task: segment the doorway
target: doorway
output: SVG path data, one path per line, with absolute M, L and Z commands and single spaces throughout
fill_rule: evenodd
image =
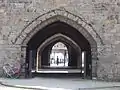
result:
M 50 67 L 68 67 L 69 58 L 67 57 L 69 57 L 68 52 L 68 48 L 67 50 L 66 44 L 65 46 L 62 42 L 58 42 L 52 47 L 49 60 L 50 64 Z
M 91 66 L 92 62 L 91 57 L 91 47 L 87 39 L 77 30 L 69 25 L 63 22 L 58 21 L 48 25 L 34 35 L 28 43 L 26 58 L 26 63 L 28 63 L 28 69 L 26 69 L 26 72 L 29 78 L 29 75 L 32 75 L 33 72 L 39 72 L 37 73 L 44 72 L 45 72 L 45 69 L 52 69 L 51 72 L 53 69 L 53 67 L 56 68 L 59 73 L 61 69 L 60 68 L 69 69 L 67 68 L 73 69 L 74 72 L 78 70 L 79 73 L 84 73 L 83 75 L 86 77 L 91 77 L 92 70 Z M 64 50 L 58 50 L 65 53 L 60 54 L 60 51 L 59 53 L 55 52 L 57 54 L 54 54 L 54 50 L 53 50 L 58 43 L 64 46 Z M 59 57 L 57 56 L 58 54 L 59 56 Z M 42 68 L 42 72 L 41 70 Z M 60 67 L 61 66 L 63 67 Z M 59 71 L 58 69 L 59 68 Z

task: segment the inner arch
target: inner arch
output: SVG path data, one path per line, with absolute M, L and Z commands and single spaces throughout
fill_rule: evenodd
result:
M 26 59 L 26 63 L 28 63 L 28 69 L 26 69 L 27 74 L 30 75 L 32 68 L 34 68 L 35 65 L 36 67 L 37 52 L 39 48 L 46 40 L 55 35 L 61 33 L 61 34 L 70 38 L 71 38 L 70 42 L 68 46 L 69 46 L 70 46 L 69 53 L 71 60 L 78 59 L 76 58 L 75 58 L 77 53 L 77 58 L 79 53 L 79 52 L 83 51 L 86 52 L 86 60 L 85 64 L 87 65 L 85 65 L 86 69 L 85 67 L 86 75 L 84 76 L 88 76 L 91 77 L 92 73 L 92 69 L 89 67 L 92 67 L 91 52 L 91 46 L 88 40 L 77 30 L 73 27 L 65 23 L 60 21 L 56 21 L 56 22 L 50 24 L 40 30 L 35 34 L 34 35 L 29 41 L 27 45 L 28 46 L 27 49 Z M 55 43 L 55 38 L 53 38 L 53 42 L 54 41 L 51 45 L 51 43 L 47 45 L 41 53 L 42 57 L 44 57 L 44 61 L 46 57 L 47 59 L 49 55 L 49 50 L 53 43 Z M 75 47 L 71 44 L 74 44 L 71 42 L 73 41 L 77 44 L 80 49 L 75 49 Z M 57 40 L 63 40 L 61 41 L 67 43 L 68 43 L 69 40 L 66 41 L 61 39 L 63 38 L 61 37 L 60 36 Z M 72 63 L 72 65 L 76 65 L 74 64 Z M 48 41 L 47 43 L 49 43 Z M 44 44 L 43 46 L 45 46 Z M 71 47 L 70 45 L 72 45 Z M 80 54 L 79 56 L 81 56 Z
M 42 60 L 44 63 L 45 59 L 44 61 L 42 57 L 42 52 L 43 52 L 45 48 L 49 47 L 51 49 L 54 44 L 58 42 L 62 42 L 63 43 L 67 46 L 69 52 L 69 48 L 70 48 L 74 49 L 77 56 L 75 57 L 76 59 L 75 58 L 76 62 L 75 60 L 76 64 L 76 67 L 79 68 L 81 67 L 81 62 L 82 64 L 81 59 L 81 49 L 77 43 L 75 42 L 70 38 L 62 34 L 58 33 L 59 34 L 56 34 L 52 36 L 45 40 L 45 42 L 44 42 L 38 47 L 37 51 L 37 55 L 38 59 L 37 57 L 38 64 L 37 64 L 39 68 L 40 66 L 42 65 L 40 64 Z M 47 61 L 48 63 L 48 58 Z M 48 65 L 47 62 L 46 64 Z M 38 65 L 39 64 L 41 65 Z
M 68 50 L 67 46 L 63 43 L 61 42 L 57 42 L 56 45 L 55 43 L 53 47 L 52 45 L 52 48 L 50 52 L 50 58 L 49 59 L 50 67 L 68 67 L 69 58 L 67 57 L 69 57 Z

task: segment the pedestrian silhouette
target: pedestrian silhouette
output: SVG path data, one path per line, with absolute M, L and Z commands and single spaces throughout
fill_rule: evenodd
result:
M 57 66 L 59 63 L 59 59 L 57 55 Z

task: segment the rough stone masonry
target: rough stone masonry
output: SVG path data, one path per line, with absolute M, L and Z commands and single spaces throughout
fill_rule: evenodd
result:
M 14 63 L 20 60 L 23 64 L 25 62 L 21 60 L 26 57 L 25 56 L 24 54 L 22 58 L 21 55 L 25 53 L 23 52 L 25 49 L 20 47 L 22 47 L 25 45 L 21 45 L 22 40 L 25 38 L 27 33 L 31 32 L 28 28 L 33 28 L 36 24 L 42 21 L 46 20 L 47 17 L 54 16 L 54 13 L 52 13 L 52 10 L 56 10 L 56 12 L 61 14 L 62 15 L 68 14 L 69 13 L 65 13 L 68 11 L 77 17 L 69 17 L 75 20 L 76 18 L 76 21 L 78 16 L 88 24 L 92 26 L 95 33 L 89 33 L 92 35 L 90 36 L 95 36 L 97 44 L 97 57 L 98 59 L 96 65 L 97 63 L 97 77 L 98 79 L 119 81 L 120 79 L 120 0 L 0 0 L 0 69 L 1 67 L 0 72 L 2 75 L 2 66 L 7 63 Z M 37 17 L 39 17 L 40 15 L 41 17 L 40 20 L 35 21 Z M 57 9 L 59 9 L 63 11 L 64 12 L 57 12 Z M 32 26 L 28 25 L 33 21 L 35 22 L 31 25 Z M 27 28 L 28 29 L 24 29 L 28 26 L 31 26 Z M 101 41 L 97 40 L 99 37 Z M 42 15 L 46 14 L 45 16 L 42 16 Z M 52 14 L 48 16 L 47 15 L 48 14 Z M 87 28 L 88 32 L 90 32 L 89 29 L 88 30 Z M 87 27 L 84 25 L 83 25 L 83 26 Z

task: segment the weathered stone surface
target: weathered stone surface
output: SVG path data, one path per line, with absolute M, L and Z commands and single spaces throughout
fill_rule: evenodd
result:
M 82 25 L 91 35 L 95 39 L 98 46 L 97 47 L 98 53 L 97 51 L 98 57 L 98 68 L 97 70 L 98 74 L 98 78 L 102 79 L 119 80 L 120 80 L 120 74 L 119 70 L 120 62 L 119 63 L 120 54 L 120 11 L 119 13 L 120 8 L 120 4 L 119 0 L 63 0 L 65 1 L 59 0 L 0 0 L 0 67 L 2 67 L 4 61 L 6 63 L 10 63 L 13 61 L 17 60 L 21 60 L 21 43 L 25 38 L 29 32 L 31 32 L 37 24 L 41 24 L 42 21 L 44 21 L 49 18 L 56 15 L 61 15 L 69 18 Z M 41 17 L 37 19 L 37 21 L 33 22 L 33 20 L 36 20 L 35 18 L 39 17 L 40 15 Z M 56 10 L 52 13 L 51 10 Z M 91 24 L 92 28 L 88 26 Z M 78 19 L 79 16 L 82 19 Z M 113 55 L 112 58 L 111 57 L 110 59 L 111 55 Z M 60 10 L 56 9 L 61 9 L 61 12 Z M 34 22 L 31 24 L 29 23 Z

